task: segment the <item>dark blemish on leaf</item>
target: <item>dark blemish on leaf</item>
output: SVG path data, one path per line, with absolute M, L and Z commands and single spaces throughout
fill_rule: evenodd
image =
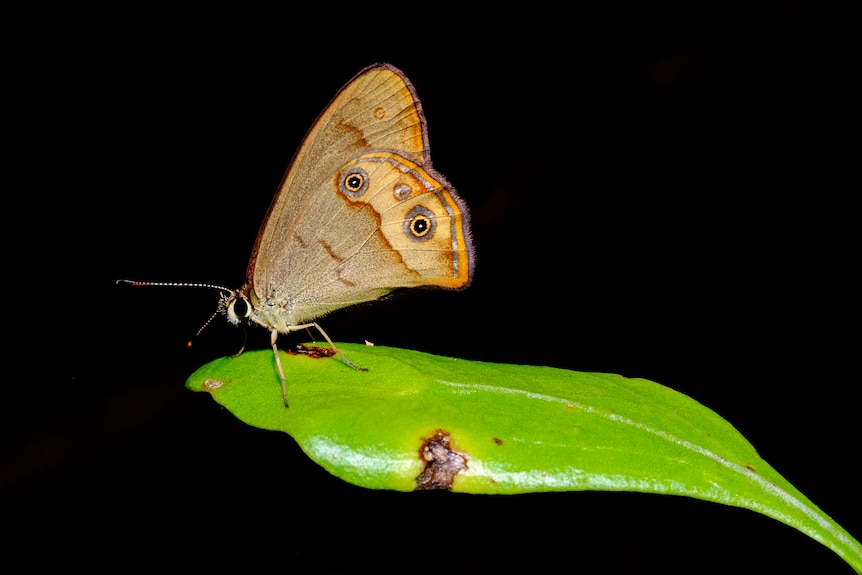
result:
M 467 468 L 467 455 L 453 451 L 449 432 L 437 430 L 431 438 L 423 438 L 423 443 L 419 450 L 419 459 L 425 463 L 425 467 L 416 480 L 416 490 L 436 490 L 440 489 L 451 490 L 455 475 Z
M 495 437 L 494 436 L 493 441 L 498 445 L 502 445 L 503 443 L 502 439 Z
M 750 464 L 746 464 L 746 466 L 745 466 L 748 470 L 752 472 L 757 473 L 756 469 L 751 465 Z
M 336 352 L 331 348 L 316 346 L 306 346 L 302 344 L 296 344 L 293 349 L 286 349 L 286 353 L 293 355 L 304 355 L 316 359 L 333 357 Z

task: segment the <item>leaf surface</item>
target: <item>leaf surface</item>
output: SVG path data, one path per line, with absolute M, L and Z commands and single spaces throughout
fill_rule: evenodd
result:
M 367 488 L 409 491 L 419 488 L 442 488 L 463 492 L 493 494 L 585 490 L 631 491 L 681 495 L 754 510 L 794 527 L 832 549 L 862 573 L 862 546 L 766 463 L 744 437 L 716 413 L 681 393 L 647 380 L 600 373 L 585 373 L 546 367 L 485 363 L 435 356 L 414 351 L 338 343 L 338 347 L 366 371 L 353 370 L 336 357 L 323 359 L 281 352 L 288 383 L 289 409 L 283 405 L 280 382 L 272 353 L 268 349 L 214 361 L 198 369 L 187 381 L 188 389 L 206 391 L 247 425 L 289 433 L 312 459 L 342 480 Z

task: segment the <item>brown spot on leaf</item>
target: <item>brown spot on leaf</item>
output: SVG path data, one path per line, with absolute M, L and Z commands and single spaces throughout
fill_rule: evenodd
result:
M 223 386 L 224 382 L 212 378 L 208 378 L 203 382 L 202 387 L 205 391 L 213 391 Z
M 423 443 L 419 450 L 419 459 L 425 462 L 425 467 L 416 480 L 416 490 L 435 490 L 440 489 L 451 490 L 455 475 L 467 468 L 467 459 L 466 455 L 453 450 L 449 433 L 438 429 L 431 438 L 424 438 Z
M 493 440 L 497 445 L 501 445 L 503 444 L 503 440 L 499 438 L 495 437 L 494 436 Z
M 288 354 L 295 355 L 305 355 L 315 359 L 326 358 L 334 356 L 336 352 L 332 349 L 327 347 L 313 346 L 308 346 L 301 344 L 296 344 L 293 348 L 285 350 Z

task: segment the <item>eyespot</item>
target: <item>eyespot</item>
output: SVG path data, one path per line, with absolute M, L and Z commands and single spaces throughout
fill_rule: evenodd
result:
M 410 186 L 406 184 L 402 183 L 394 186 L 393 192 L 395 199 L 400 201 L 406 199 L 410 196 L 411 190 Z
M 345 195 L 352 198 L 357 198 L 364 194 L 368 187 L 368 177 L 366 172 L 360 168 L 356 167 L 352 167 L 345 171 L 339 183 L 339 190 Z
M 404 229 L 407 236 L 415 241 L 427 241 L 433 237 L 436 229 L 436 220 L 432 211 L 422 206 L 416 206 L 407 214 Z

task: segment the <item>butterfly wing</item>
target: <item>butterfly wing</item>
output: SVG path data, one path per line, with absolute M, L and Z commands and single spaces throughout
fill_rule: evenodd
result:
M 445 179 L 430 168 L 425 120 L 414 88 L 399 70 L 383 63 L 364 69 L 340 91 L 311 128 L 292 161 L 262 227 L 248 269 L 253 307 L 265 306 L 280 316 L 279 326 L 300 324 L 339 308 L 376 299 L 397 288 L 430 285 L 451 288 L 465 287 L 471 278 L 473 255 L 466 208 Z

